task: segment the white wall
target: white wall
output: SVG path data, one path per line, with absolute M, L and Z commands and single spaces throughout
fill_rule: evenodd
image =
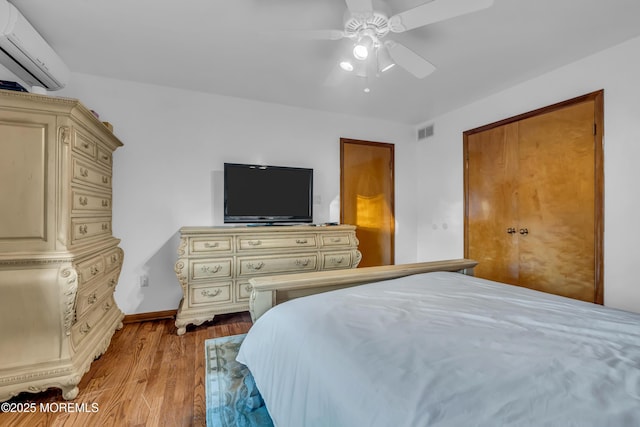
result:
M 637 184 L 640 180 L 640 101 L 640 37 L 614 47 L 427 122 L 435 126 L 435 135 L 418 144 L 420 194 L 419 207 L 417 260 L 426 260 L 461 257 L 463 253 L 463 180 L 462 133 L 467 130 L 604 88 L 605 116 L 604 142 L 605 168 L 605 234 L 604 241 L 605 305 L 640 312 L 640 282 L 636 277 L 636 266 L 639 261 L 637 243 L 640 239 L 640 229 L 636 221 L 640 207 L 640 192 Z
M 112 122 L 115 134 L 126 144 L 114 153 L 113 204 L 113 233 L 122 240 L 125 259 L 116 294 L 116 302 L 126 314 L 131 314 L 176 309 L 182 294 L 173 269 L 177 257 L 178 231 L 181 226 L 222 225 L 221 173 L 224 162 L 253 163 L 314 168 L 314 186 L 321 203 L 314 205 L 314 222 L 338 221 L 337 217 L 330 215 L 330 203 L 339 196 L 339 138 L 344 137 L 396 144 L 396 212 L 397 216 L 396 259 L 398 263 L 415 261 L 415 212 L 412 196 L 415 192 L 415 135 L 412 127 L 395 123 L 338 115 L 240 99 L 121 81 L 74 73 L 68 86 L 55 94 L 79 99 L 89 108 L 99 113 L 101 120 Z M 141 288 L 137 279 L 144 274 L 149 275 L 150 287 Z

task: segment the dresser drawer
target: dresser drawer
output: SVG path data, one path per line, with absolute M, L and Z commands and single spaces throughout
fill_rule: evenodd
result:
M 222 282 L 214 284 L 198 285 L 194 285 L 189 288 L 189 306 L 195 306 L 209 304 L 222 304 L 232 302 L 232 281 L 227 282 Z
M 78 291 L 76 302 L 76 316 L 79 318 L 92 308 L 98 306 L 111 295 L 113 294 L 113 288 L 107 285 L 108 276 L 91 286 L 85 287 L 81 290 Z
M 239 271 L 239 276 L 246 276 L 272 274 L 292 272 L 309 271 L 316 271 L 318 259 L 316 253 L 303 253 L 303 254 L 266 257 L 238 257 Z
M 236 301 L 248 301 L 251 295 L 252 289 L 252 288 L 251 284 L 247 281 L 238 281 L 236 285 Z
M 117 247 L 108 252 L 104 254 L 105 263 L 107 272 L 112 271 L 113 269 L 121 267 L 123 260 L 124 251 L 121 248 Z
M 321 235 L 322 246 L 348 246 L 352 245 L 351 239 L 350 239 L 349 235 L 343 234 L 332 234 L 328 235 Z
M 232 266 L 233 258 L 221 258 L 219 259 L 189 260 L 189 280 L 204 280 L 231 277 L 232 273 Z
M 98 162 L 103 165 L 107 167 L 111 170 L 112 164 L 112 153 L 108 150 L 100 146 L 98 146 L 97 157 Z
M 354 260 L 354 256 L 352 252 L 347 251 L 339 252 L 322 253 L 323 269 L 338 269 L 351 268 L 352 264 Z
M 88 138 L 88 137 L 74 129 L 73 146 L 72 146 L 74 151 L 81 153 L 95 159 L 97 154 L 97 146 L 96 142 Z
M 96 303 L 90 310 L 87 310 L 86 314 L 78 319 L 76 323 L 72 326 L 71 331 L 72 344 L 74 348 L 78 348 L 81 343 L 89 336 L 90 336 L 93 330 L 99 329 L 100 321 L 115 305 L 113 298 L 113 296 L 109 296 L 109 297 Z
M 100 218 L 72 218 L 72 244 L 76 244 L 84 240 L 111 234 L 111 218 L 105 217 Z
M 316 248 L 316 242 L 315 235 L 311 234 L 300 234 L 298 235 L 288 235 L 282 236 L 278 235 L 270 236 L 259 235 L 253 236 L 242 236 L 238 237 L 238 247 L 240 251 L 259 250 L 289 249 L 302 248 Z
M 191 238 L 189 241 L 189 248 L 190 254 L 199 255 L 214 254 L 230 252 L 232 251 L 232 237 L 212 237 L 210 238 Z
M 87 161 L 74 156 L 72 159 L 73 167 L 73 181 L 81 183 L 94 185 L 106 189 L 111 189 L 111 173 L 102 171 L 99 168 Z
M 100 194 L 82 189 L 72 188 L 72 210 L 76 212 L 96 211 L 107 212 L 111 212 L 111 198 L 110 194 Z
M 110 273 L 108 273 L 107 277 L 105 280 L 105 286 L 110 289 L 112 293 L 115 291 L 115 288 L 118 282 L 118 280 L 120 273 L 120 268 L 118 268 L 118 269 Z
M 108 296 L 113 294 L 119 278 L 122 262 L 122 255 L 123 251 L 119 248 L 115 248 L 108 252 L 95 256 L 87 260 L 78 263 L 77 268 L 79 279 L 79 284 L 78 293 L 76 299 L 76 316 L 80 317 L 89 309 L 103 300 Z
M 102 254 L 100 254 L 91 258 L 78 263 L 77 268 L 80 284 L 80 289 L 82 289 L 90 283 L 104 276 L 105 272 L 105 262 Z

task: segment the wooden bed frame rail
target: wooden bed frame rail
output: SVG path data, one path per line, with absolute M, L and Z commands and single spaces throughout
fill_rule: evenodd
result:
M 252 286 L 252 291 L 250 299 L 250 313 L 254 322 L 273 306 L 294 298 L 374 282 L 417 274 L 438 271 L 458 272 L 469 275 L 473 275 L 473 268 L 477 265 L 476 261 L 468 259 L 451 260 L 424 262 L 396 265 L 356 268 L 357 269 L 336 270 L 258 277 L 248 280 Z

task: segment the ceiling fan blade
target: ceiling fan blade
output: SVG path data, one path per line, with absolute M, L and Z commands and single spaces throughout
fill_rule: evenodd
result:
M 398 33 L 406 31 L 433 23 L 442 21 L 459 16 L 485 9 L 493 5 L 493 0 L 434 0 L 393 16 L 389 20 L 389 27 L 391 31 Z
M 363 14 L 363 13 L 367 14 L 373 12 L 373 7 L 372 0 L 346 0 L 347 7 L 352 14 Z
M 426 60 L 403 45 L 392 41 L 388 41 L 384 43 L 388 50 L 389 54 L 396 64 L 400 66 L 418 78 L 423 78 L 435 71 L 436 67 Z

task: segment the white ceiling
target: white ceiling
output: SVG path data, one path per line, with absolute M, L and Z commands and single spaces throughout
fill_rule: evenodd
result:
M 573 61 L 640 35 L 640 0 L 495 0 L 492 8 L 400 34 L 391 34 L 386 37 L 402 43 L 435 65 L 438 69 L 425 79 L 418 79 L 398 67 L 369 82 L 371 93 L 364 93 L 362 78 L 347 76 L 337 84 L 327 86 L 327 78 L 334 72 L 339 56 L 348 50 L 348 41 L 308 40 L 300 30 L 341 29 L 346 5 L 342 0 L 10 0 L 54 48 L 72 71 L 108 77 L 335 112 L 416 124 Z M 386 4 L 394 14 L 422 4 L 425 0 L 387 0 Z

